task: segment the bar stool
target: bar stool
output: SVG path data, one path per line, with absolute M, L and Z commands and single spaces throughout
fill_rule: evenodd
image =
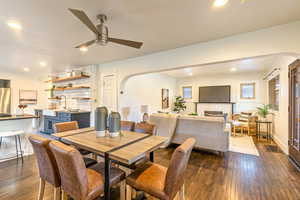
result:
M 0 132 L 0 138 L 1 136 L 0 143 L 0 149 L 2 145 L 2 138 L 5 137 L 14 137 L 15 141 L 16 155 L 17 156 L 6 158 L 3 159 L 8 159 L 16 157 L 18 162 L 19 158 L 20 155 L 22 162 L 22 165 L 24 161 L 23 160 L 23 152 L 21 143 L 21 139 L 20 136 L 24 134 L 24 131 L 20 130 L 13 130 L 15 131 L 10 131 Z M 2 158 L 1 160 L 3 160 Z

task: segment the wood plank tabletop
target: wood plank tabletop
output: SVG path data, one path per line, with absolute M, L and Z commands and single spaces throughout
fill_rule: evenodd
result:
M 110 153 L 110 158 L 121 162 L 129 165 L 144 157 L 148 153 L 153 151 L 157 149 L 163 144 L 167 141 L 167 137 L 155 136 L 151 136 L 146 138 L 135 143 L 129 145 L 117 150 Z
M 148 137 L 150 135 L 141 133 L 126 131 L 122 131 L 120 136 L 116 137 L 108 137 L 110 136 L 102 137 L 96 137 L 96 131 L 86 131 L 88 132 L 84 132 L 67 136 L 62 138 L 62 140 L 72 144 L 73 145 L 101 155 L 105 153 L 113 150 L 142 139 Z
M 53 134 L 51 135 L 56 137 L 58 138 L 61 138 L 73 135 L 75 135 L 80 133 L 93 131 L 96 129 L 93 127 L 89 127 L 87 128 L 83 128 L 74 130 L 61 132 Z

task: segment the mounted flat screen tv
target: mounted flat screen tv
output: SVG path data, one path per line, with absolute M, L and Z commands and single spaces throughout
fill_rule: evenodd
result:
M 231 93 L 230 91 L 231 87 L 229 86 L 210 86 L 206 87 L 199 87 L 199 103 L 229 103 L 231 102 L 230 93 Z

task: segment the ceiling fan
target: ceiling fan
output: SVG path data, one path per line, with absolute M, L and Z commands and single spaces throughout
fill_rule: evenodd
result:
M 72 13 L 74 15 L 84 24 L 94 33 L 95 33 L 96 37 L 95 39 L 81 44 L 75 47 L 76 48 L 81 48 L 85 47 L 85 48 L 91 45 L 97 43 L 95 44 L 105 45 L 109 42 L 111 42 L 131 47 L 139 49 L 144 44 L 141 42 L 139 42 L 128 40 L 113 38 L 108 36 L 108 28 L 104 24 L 107 19 L 107 16 L 103 14 L 99 14 L 97 17 L 101 23 L 95 26 L 89 18 L 83 11 L 69 8 L 69 9 Z

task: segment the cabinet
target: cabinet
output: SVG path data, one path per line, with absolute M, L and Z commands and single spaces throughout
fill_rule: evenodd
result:
M 79 128 L 83 128 L 90 127 L 90 112 L 58 112 L 57 111 L 56 116 L 43 116 L 44 120 L 44 133 L 48 134 L 52 134 L 54 133 L 53 126 L 56 123 L 67 122 L 72 121 L 76 121 L 78 122 Z

